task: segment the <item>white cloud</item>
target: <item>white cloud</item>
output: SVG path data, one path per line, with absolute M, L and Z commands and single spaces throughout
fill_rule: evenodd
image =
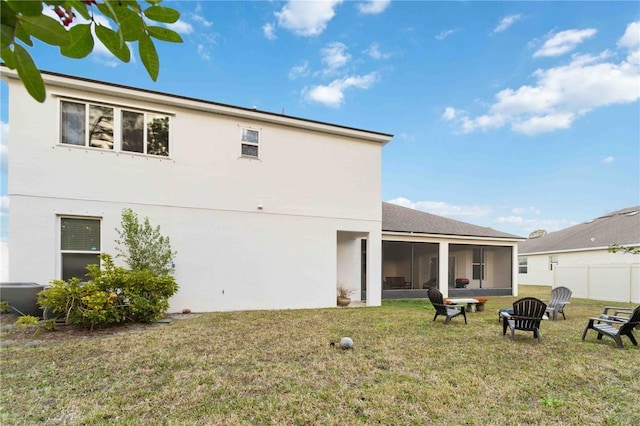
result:
M 198 54 L 203 60 L 208 61 L 211 59 L 210 53 L 208 49 L 205 45 L 201 44 L 198 44 L 197 48 L 197 52 Z
M 276 39 L 275 30 L 275 26 L 271 23 L 267 23 L 262 27 L 263 31 L 264 34 L 267 39 L 272 40 Z
M 213 23 L 207 20 L 202 16 L 194 13 L 195 14 L 190 14 L 191 19 L 203 26 L 208 28 L 212 26 L 214 24 Z M 197 8 L 196 12 L 200 12 L 200 8 Z
M 491 209 L 485 206 L 455 205 L 449 203 L 437 201 L 422 201 L 414 202 L 404 197 L 400 197 L 387 202 L 394 204 L 418 210 L 441 216 L 456 218 L 484 217 L 491 213 Z
M 640 63 L 631 62 L 628 58 L 617 63 L 610 60 L 613 55 L 610 51 L 606 50 L 598 55 L 574 55 L 569 63 L 548 69 L 538 69 L 531 75 L 536 81 L 530 85 L 524 85 L 517 89 L 508 88 L 500 91 L 495 95 L 495 100 L 486 113 L 473 117 L 462 111 L 450 106 L 444 110 L 442 117 L 454 123 L 465 133 L 481 130 L 485 131 L 509 125 L 513 131 L 529 135 L 569 128 L 575 120 L 595 109 L 609 105 L 636 102 L 640 97 L 638 89 L 640 82 Z M 626 40 L 626 35 L 620 40 Z
M 414 142 L 415 140 L 415 136 L 414 134 L 410 134 L 405 132 L 401 132 L 399 135 L 400 138 L 406 140 L 410 142 Z
M 367 89 L 377 81 L 378 77 L 377 73 L 373 72 L 363 76 L 352 76 L 332 81 L 329 85 L 319 85 L 304 89 L 303 93 L 308 100 L 336 108 L 340 107 L 344 100 L 344 92 L 348 89 L 352 88 Z
M 308 67 L 308 62 L 306 61 L 301 65 L 295 66 L 291 68 L 288 75 L 289 79 L 294 80 L 297 78 L 308 75 L 309 72 Z
M 392 0 L 368 0 L 367 2 L 358 4 L 358 8 L 361 13 L 366 14 L 379 14 L 386 10 L 390 4 Z
M 605 158 L 601 161 L 605 164 L 612 164 L 615 160 L 616 159 L 612 156 L 609 156 Z
M 518 216 L 505 216 L 507 217 L 501 216 L 503 217 L 499 217 L 494 220 L 495 223 L 504 224 L 515 224 L 519 225 L 524 223 L 525 221 L 522 217 Z
M 617 43 L 618 47 L 625 48 L 631 50 L 640 48 L 640 21 L 636 21 L 629 24 L 626 29 L 625 33 Z
M 542 116 L 535 116 L 520 122 L 514 122 L 512 128 L 514 131 L 525 134 L 530 135 L 552 131 L 560 129 L 565 129 L 570 128 L 576 114 L 568 113 L 560 113 L 558 114 L 550 114 Z
M 627 62 L 640 66 L 640 21 L 629 23 L 624 34 L 617 42 L 617 46 L 621 48 L 626 49 L 630 52 L 627 57 Z
M 351 60 L 351 55 L 346 52 L 347 46 L 340 42 L 333 42 L 320 50 L 321 60 L 325 65 L 325 69 L 323 70 L 323 74 L 328 76 L 335 75 L 336 71 L 344 66 Z
M 377 60 L 383 59 L 387 59 L 391 57 L 391 54 L 381 52 L 378 43 L 372 43 L 370 47 L 369 48 L 365 50 L 365 53 Z
M 512 213 L 519 215 L 526 213 L 532 213 L 538 215 L 542 214 L 541 210 L 531 206 L 527 207 L 517 207 L 512 209 Z
M 516 14 L 512 15 L 509 15 L 503 18 L 493 31 L 495 33 L 504 31 L 514 24 L 514 23 L 522 18 L 522 14 Z
M 278 20 L 278 25 L 281 27 L 291 31 L 295 34 L 301 36 L 316 36 L 320 34 L 325 30 L 328 23 L 335 15 L 335 9 L 343 0 L 329 0 L 325 1 L 290 1 L 284 6 L 280 12 L 273 12 Z
M 444 30 L 434 37 L 438 40 L 441 41 L 443 40 L 450 35 L 456 32 L 458 30 Z
M 445 120 L 450 121 L 454 119 L 455 119 L 456 115 L 457 112 L 455 108 L 451 107 L 446 107 L 444 112 L 441 117 Z
M 192 25 L 189 23 L 183 20 L 178 20 L 178 21 L 174 23 L 166 24 L 167 28 L 168 28 L 178 33 L 183 35 L 187 35 L 193 33 L 194 29 Z
M 577 30 L 573 29 L 560 32 L 556 34 L 546 41 L 542 47 L 533 54 L 533 57 L 544 57 L 559 56 L 575 49 L 580 44 L 587 39 L 594 36 L 598 31 L 594 29 Z

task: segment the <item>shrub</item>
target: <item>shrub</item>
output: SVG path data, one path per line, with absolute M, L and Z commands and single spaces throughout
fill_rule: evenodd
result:
M 134 270 L 130 271 L 114 265 L 111 255 L 101 254 L 102 270 L 96 265 L 89 265 L 88 270 L 93 282 L 99 283 L 100 288 L 118 295 L 124 306 L 125 317 L 129 320 L 139 322 L 151 322 L 160 319 L 169 306 L 168 299 L 177 292 L 178 286 L 173 277 L 168 275 L 159 275 L 148 269 L 144 270 Z
M 10 303 L 7 301 L 3 300 L 1 301 L 0 302 L 0 313 L 9 313 L 10 311 Z
M 117 323 L 123 319 L 117 295 L 113 292 L 104 291 L 94 282 L 81 283 L 78 278 L 72 278 L 67 282 L 60 280 L 53 280 L 50 287 L 46 288 L 38 294 L 38 303 L 42 309 L 48 309 L 55 317 L 63 318 L 66 324 L 85 326 L 92 328 L 97 325 Z
M 26 316 L 21 316 L 16 320 L 15 324 L 24 328 L 37 324 L 39 322 L 39 318 L 34 316 L 28 315 L 24 315 Z
M 127 321 L 140 322 L 151 322 L 160 319 L 169 306 L 168 299 L 177 292 L 178 286 L 173 277 L 166 275 L 158 275 L 150 270 L 132 271 L 115 266 L 112 257 L 107 254 L 100 255 L 102 270 L 99 265 L 89 265 L 87 269 L 90 280 L 82 284 L 79 279 L 73 278 L 66 282 L 59 280 L 52 281 L 51 286 L 38 294 L 38 303 L 42 309 L 48 309 L 54 316 L 63 317 L 66 323 L 92 328 L 97 325 L 104 325 Z
M 124 258 L 125 263 L 133 270 L 143 270 L 148 269 L 158 275 L 169 275 L 173 273 L 173 258 L 176 253 L 171 250 L 170 239 L 161 234 L 159 225 L 153 229 L 147 216 L 141 224 L 137 215 L 132 209 L 124 209 L 122 213 L 121 228 L 116 230 L 120 238 L 115 242 L 118 244 L 116 256 Z

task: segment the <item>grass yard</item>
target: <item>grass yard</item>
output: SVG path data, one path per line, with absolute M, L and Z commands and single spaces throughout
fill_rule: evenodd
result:
M 625 336 L 625 350 L 617 349 L 612 338 L 597 341 L 595 332 L 590 331 L 585 342 L 580 339 L 589 316 L 597 316 L 605 305 L 628 306 L 634 305 L 574 299 L 566 309 L 567 320 L 545 321 L 541 326 L 542 342 L 536 344 L 531 333 L 517 332 L 515 342 L 504 336 L 495 311 L 512 303 L 513 297 L 490 297 L 484 312 L 468 314 L 468 326 L 459 316 L 446 326 L 441 316 L 434 323 L 431 305 L 426 300 L 385 302 L 382 307 L 196 314 L 163 327 L 149 327 L 122 334 L 37 341 L 43 336 L 11 343 L 12 335 L 4 333 L 1 349 L 1 390 L 0 425 L 62 424 L 187 425 L 329 425 L 376 424 L 513 425 L 590 424 L 627 425 L 640 424 L 640 347 L 634 347 Z M 355 350 L 345 351 L 329 347 L 329 342 L 346 335 L 354 338 Z M 521 286 L 520 296 L 549 297 L 550 287 Z

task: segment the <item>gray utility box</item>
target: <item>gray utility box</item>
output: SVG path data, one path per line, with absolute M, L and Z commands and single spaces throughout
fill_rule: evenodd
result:
M 48 286 L 31 282 L 14 282 L 4 283 L 0 283 L 0 300 L 7 301 L 11 307 L 11 312 L 26 315 L 30 315 L 38 317 L 43 317 L 43 311 L 37 306 L 37 294 Z

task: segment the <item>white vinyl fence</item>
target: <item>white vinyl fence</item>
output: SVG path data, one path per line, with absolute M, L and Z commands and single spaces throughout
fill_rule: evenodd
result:
M 602 265 L 556 266 L 554 270 L 554 280 L 553 287 L 564 286 L 572 289 L 573 297 L 616 302 L 625 302 L 640 303 L 640 264 L 624 264 L 618 265 L 604 264 Z

